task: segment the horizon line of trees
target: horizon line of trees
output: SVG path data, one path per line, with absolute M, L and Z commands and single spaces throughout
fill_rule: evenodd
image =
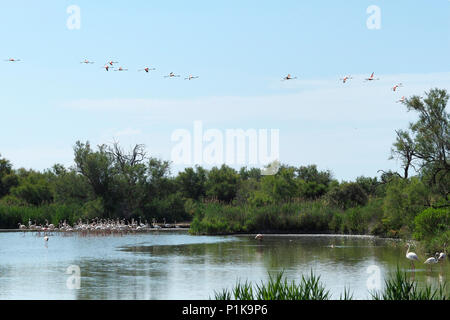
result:
M 138 218 L 174 221 L 191 220 L 195 203 L 213 201 L 229 205 L 257 207 L 295 201 L 324 201 L 329 205 L 345 210 L 350 208 L 367 205 L 371 198 L 381 198 L 391 207 L 389 215 L 383 218 L 397 228 L 405 224 L 406 217 L 412 218 L 408 211 L 414 212 L 428 208 L 449 208 L 450 164 L 449 160 L 450 140 L 448 125 L 450 116 L 445 110 L 449 97 L 447 90 L 431 89 L 425 98 L 414 96 L 404 101 L 408 111 L 415 111 L 420 118 L 406 130 L 399 130 L 391 151 L 391 158 L 401 160 L 402 173 L 380 170 L 380 177 L 359 177 L 353 181 L 337 181 L 329 170 L 319 170 L 316 165 L 298 166 L 281 165 L 276 175 L 262 175 L 260 169 L 243 167 L 239 171 L 225 165 L 208 170 L 200 166 L 187 168 L 175 175 L 170 175 L 170 162 L 149 156 L 142 145 L 137 145 L 127 153 L 117 142 L 110 145 L 99 145 L 94 151 L 89 142 L 77 141 L 74 147 L 74 166 L 69 168 L 56 164 L 50 169 L 39 171 L 13 168 L 9 160 L 0 157 L 0 206 L 33 207 L 48 205 L 69 205 L 79 208 L 80 218 Z

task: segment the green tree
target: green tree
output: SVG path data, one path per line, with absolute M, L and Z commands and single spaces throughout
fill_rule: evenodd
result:
M 446 108 L 449 96 L 446 90 L 439 89 L 435 88 L 426 93 L 426 97 L 413 96 L 405 101 L 404 103 L 409 111 L 415 111 L 418 115 L 418 121 L 409 124 L 409 131 L 397 131 L 397 139 L 393 146 L 392 154 L 401 160 L 404 170 L 404 178 L 408 178 L 408 171 L 409 167 L 415 164 L 418 170 L 426 172 L 428 181 L 430 185 L 436 186 L 440 193 L 448 198 L 450 190 L 449 180 L 450 168 L 449 152 L 450 148 L 450 133 L 449 128 L 450 114 L 446 112 Z
M 208 197 L 215 198 L 221 201 L 230 202 L 235 198 L 238 186 L 239 175 L 237 173 L 234 169 L 226 165 L 222 165 L 220 168 L 214 167 L 209 171 L 208 175 L 208 179 L 206 185 L 206 193 Z
M 194 168 L 187 168 L 183 171 L 179 173 L 176 179 L 180 188 L 181 192 L 185 198 L 191 198 L 189 199 L 199 200 L 206 195 L 206 189 L 205 185 L 207 180 L 207 171 L 199 165 Z
M 399 230 L 403 227 L 407 227 L 410 233 L 414 228 L 414 220 L 415 216 L 429 206 L 431 201 L 430 189 L 417 177 L 413 177 L 407 180 L 398 178 L 390 182 L 387 188 L 383 206 L 384 216 L 384 222 L 390 229 Z
M 330 202 L 334 205 L 344 210 L 349 208 L 366 205 L 368 201 L 367 195 L 364 191 L 360 184 L 353 182 L 345 182 L 334 188 L 327 194 L 327 196 Z
M 9 194 L 11 188 L 18 185 L 18 178 L 13 171 L 12 168 L 10 161 L 4 158 L 0 158 L 0 198 L 1 198 L 6 195 Z

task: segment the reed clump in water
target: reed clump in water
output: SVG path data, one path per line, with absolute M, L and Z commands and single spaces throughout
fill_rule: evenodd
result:
M 398 267 L 396 273 L 391 277 L 385 281 L 385 288 L 380 292 L 371 292 L 372 299 L 377 300 L 448 300 L 449 295 L 446 283 L 440 283 L 438 288 L 433 289 L 429 284 L 422 288 L 418 287 L 418 282 L 408 277 L 403 271 L 402 273 Z
M 308 277 L 303 276 L 299 284 L 294 281 L 290 282 L 283 276 L 284 272 L 280 272 L 273 276 L 269 273 L 269 279 L 267 283 L 262 282 L 260 285 L 255 285 L 248 281 L 241 283 L 239 280 L 236 285 L 230 290 L 224 289 L 220 292 L 215 292 L 215 299 L 218 300 L 331 300 L 331 294 L 321 282 L 320 276 L 316 276 L 312 271 Z M 434 289 L 428 285 L 424 287 L 418 287 L 417 281 L 411 279 L 397 267 L 397 272 L 385 281 L 385 287 L 379 292 L 370 292 L 372 300 L 448 300 L 449 294 L 446 283 L 440 284 L 438 288 Z M 353 295 L 348 287 L 346 287 L 338 300 L 353 300 Z
M 320 277 L 314 275 L 312 271 L 308 277 L 303 276 L 299 284 L 294 281 L 290 282 L 283 275 L 283 271 L 273 276 L 269 273 L 269 279 L 267 283 L 262 282 L 260 285 L 254 285 L 250 282 L 247 281 L 243 283 L 238 282 L 231 291 L 225 289 L 221 292 L 215 292 L 215 299 L 218 300 L 295 300 L 329 300 L 330 296 L 329 292 L 320 281 Z

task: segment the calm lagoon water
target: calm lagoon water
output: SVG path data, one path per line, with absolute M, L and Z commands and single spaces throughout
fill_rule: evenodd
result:
M 367 272 L 370 266 L 377 266 L 382 281 L 399 267 L 411 273 L 409 261 L 405 259 L 405 247 L 394 240 L 365 237 L 307 235 L 266 235 L 262 242 L 255 241 L 252 236 L 191 236 L 185 231 L 159 231 L 122 236 L 90 236 L 51 234 L 48 244 L 44 243 L 42 234 L 15 232 L 0 233 L 0 299 L 208 299 L 214 297 L 214 291 L 232 287 L 239 279 L 259 282 L 268 279 L 268 273 L 284 270 L 288 279 L 299 280 L 302 274 L 307 275 L 312 269 L 321 279 L 337 300 L 346 286 L 356 299 L 366 299 L 370 297 L 366 281 L 375 274 Z M 421 261 L 416 263 L 415 278 L 421 284 L 436 285 L 449 279 L 450 273 L 449 263 L 434 266 L 431 273 L 423 261 L 427 258 L 419 256 Z M 69 289 L 66 283 L 70 276 L 66 271 L 70 265 L 79 265 L 81 272 L 80 289 Z

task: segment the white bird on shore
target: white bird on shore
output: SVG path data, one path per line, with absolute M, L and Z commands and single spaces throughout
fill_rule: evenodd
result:
M 19 229 L 21 230 L 25 230 L 28 228 L 26 226 L 21 224 L 22 223 L 18 223 Z
M 412 267 L 413 269 L 415 268 L 414 265 L 414 260 L 419 260 L 417 254 L 413 252 L 409 252 L 410 248 L 410 244 L 408 242 L 407 246 L 408 248 L 406 254 L 406 258 L 410 260 L 411 260 Z

